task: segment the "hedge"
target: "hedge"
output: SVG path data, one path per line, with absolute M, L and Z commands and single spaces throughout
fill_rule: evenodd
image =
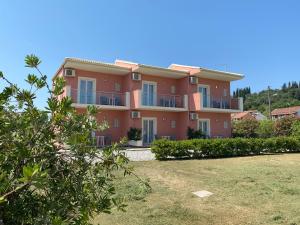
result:
M 263 154 L 278 153 L 296 152 L 300 152 L 300 137 L 278 137 L 274 138 L 236 138 L 214 139 L 196 139 L 190 140 L 174 141 L 163 139 L 156 140 L 152 143 L 151 147 L 151 151 L 155 154 L 156 159 L 161 160 L 172 158 L 178 159 L 181 158 L 189 158 L 193 159 L 208 158 L 220 158 L 225 157 L 246 156 Z

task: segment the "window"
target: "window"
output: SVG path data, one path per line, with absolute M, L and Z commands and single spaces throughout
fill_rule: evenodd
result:
M 224 129 L 228 129 L 228 121 L 224 121 Z
M 121 89 L 121 85 L 119 83 L 115 83 L 115 91 L 119 92 Z
M 224 97 L 227 97 L 227 89 L 224 89 L 223 92 Z
M 119 128 L 119 119 L 115 118 L 117 119 L 114 119 L 114 125 L 113 123 L 114 128 Z
M 208 119 L 202 119 L 198 120 L 198 129 L 202 131 L 206 136 L 210 136 L 210 120 Z
M 156 105 L 156 83 L 152 82 L 145 82 L 143 83 L 142 92 L 142 104 L 146 106 L 152 106 Z
M 176 128 L 176 122 L 177 121 L 173 120 L 171 122 L 171 128 Z
M 205 107 L 210 107 L 210 89 L 208 85 L 200 85 L 202 84 L 198 85 L 198 92 L 202 93 L 201 94 L 201 96 L 202 100 L 201 98 L 202 106 Z
M 82 104 L 94 104 L 95 100 L 95 80 L 91 79 L 79 79 L 79 103 Z
M 173 84 L 171 87 L 171 94 L 175 94 L 176 92 L 176 88 Z

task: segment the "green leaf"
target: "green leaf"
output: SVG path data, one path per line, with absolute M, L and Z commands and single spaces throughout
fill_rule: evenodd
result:
M 0 73 L 0 78 L 4 78 L 3 72 L 1 70 Z
M 38 66 L 41 62 L 39 58 L 33 54 L 29 55 L 28 54 L 25 58 L 25 65 L 26 67 L 30 67 L 33 68 Z
M 33 168 L 32 168 L 28 166 L 24 166 L 23 169 L 23 174 L 24 178 L 31 178 L 33 174 Z

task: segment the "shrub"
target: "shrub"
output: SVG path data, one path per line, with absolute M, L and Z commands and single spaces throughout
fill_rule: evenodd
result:
M 161 160 L 171 158 L 192 158 L 196 159 L 203 158 L 217 158 L 226 157 L 245 156 L 263 154 L 269 153 L 300 152 L 300 137 L 274 137 L 272 138 L 236 138 L 214 139 L 198 139 L 177 141 L 163 140 L 165 139 L 156 140 L 152 143 L 151 150 L 155 155 L 156 159 Z
M 291 135 L 296 137 L 300 137 L 300 120 L 295 121 L 292 125 L 292 134 Z
M 259 123 L 257 120 L 253 119 L 246 119 L 244 120 L 236 121 L 232 123 L 232 133 L 233 137 L 239 137 L 252 138 L 257 137 L 257 128 L 259 127 Z
M 72 105 L 70 97 L 61 97 L 65 83 L 63 77 L 56 77 L 52 90 L 47 84 L 47 77 L 41 73 L 38 67 L 41 61 L 35 55 L 29 55 L 25 59 L 26 66 L 34 68 L 39 75 L 29 74 L 26 79 L 29 89 L 23 89 L 12 83 L 0 71 L 0 84 L 9 83 L 0 92 L 0 203 L 0 224 L 53 224 L 57 225 L 70 224 L 88 224 L 93 214 L 103 212 L 110 212 L 113 206 L 123 210 L 125 205 L 116 196 L 118 190 L 114 183 L 116 170 L 120 170 L 123 175 L 130 174 L 132 170 L 127 164 L 128 160 L 117 144 L 113 145 L 102 150 L 100 155 L 98 149 L 93 145 L 91 132 L 95 130 L 103 130 L 105 125 L 94 120 L 97 112 L 96 107 L 88 107 L 85 114 L 77 114 Z M 41 89 L 46 89 L 48 94 L 47 108 L 41 109 L 34 105 L 35 99 Z
M 258 136 L 258 137 L 263 138 L 269 138 L 274 136 L 274 122 L 271 120 L 263 120 L 259 122 L 259 125 L 256 132 Z
M 141 133 L 142 133 L 141 129 L 137 128 L 135 128 L 131 127 L 129 131 L 128 130 L 127 135 L 129 140 L 133 140 L 136 141 L 141 140 Z
M 276 120 L 274 127 L 274 131 L 276 136 L 290 136 L 292 133 L 292 127 L 293 123 L 297 120 L 293 117 L 286 117 Z
M 195 130 L 189 127 L 187 129 L 187 135 L 188 139 L 195 139 L 202 138 L 206 138 L 206 135 L 200 130 Z

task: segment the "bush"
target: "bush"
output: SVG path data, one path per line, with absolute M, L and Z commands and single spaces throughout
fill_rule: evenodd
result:
M 276 120 L 274 127 L 274 131 L 276 136 L 290 136 L 292 133 L 292 127 L 293 123 L 297 120 L 293 117 L 285 117 L 278 120 Z
M 161 160 L 171 158 L 192 158 L 196 159 L 203 158 L 217 158 L 228 157 L 243 156 L 256 155 L 270 153 L 300 152 L 300 137 L 279 137 L 275 138 L 237 138 L 215 139 L 198 139 L 177 141 L 163 140 L 165 139 L 156 140 L 152 143 L 151 150 L 155 155 L 156 159 Z
M 295 121 L 292 125 L 292 134 L 291 135 L 296 137 L 300 137 L 300 120 Z
M 236 121 L 232 123 L 232 133 L 233 137 L 239 137 L 252 138 L 257 137 L 257 128 L 259 127 L 259 123 L 257 120 L 253 119 L 246 119 L 244 120 Z
M 274 136 L 274 122 L 271 120 L 263 120 L 259 122 L 259 125 L 256 132 L 257 132 L 258 137 L 263 138 L 269 138 Z
M 193 129 L 189 127 L 188 127 L 187 131 L 187 135 L 188 139 L 195 139 L 202 138 L 206 138 L 206 135 L 200 130 L 196 130 L 196 131 Z
M 131 127 L 129 131 L 128 130 L 127 135 L 129 140 L 133 140 L 136 141 L 141 140 L 141 133 L 142 133 L 141 129 Z

